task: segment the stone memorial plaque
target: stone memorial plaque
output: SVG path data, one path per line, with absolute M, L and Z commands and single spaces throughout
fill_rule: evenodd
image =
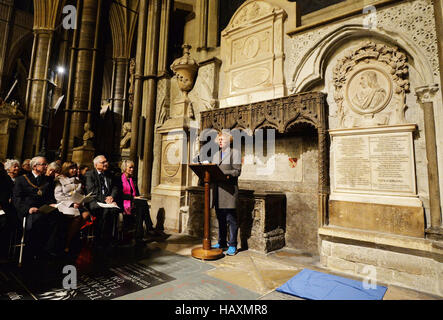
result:
M 367 137 L 336 137 L 334 140 L 336 153 L 334 155 L 335 163 L 335 180 L 337 189 L 358 189 L 371 190 L 371 179 L 370 172 L 371 164 L 369 156 L 369 142 Z
M 334 136 L 333 143 L 334 190 L 340 192 L 365 192 L 377 194 L 404 194 L 410 195 L 415 193 L 415 178 L 412 141 L 412 132 L 398 133 L 355 134 L 343 136 Z
M 372 187 L 376 190 L 381 190 L 405 192 L 414 192 L 412 175 L 413 173 L 411 154 L 411 139 L 407 133 L 403 135 L 387 136 L 377 136 L 369 137 L 370 152 L 371 160 L 371 165 Z

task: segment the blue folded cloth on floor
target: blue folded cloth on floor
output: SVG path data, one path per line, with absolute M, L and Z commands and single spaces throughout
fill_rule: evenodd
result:
M 304 269 L 280 287 L 276 289 L 276 291 L 288 294 L 307 299 L 316 300 L 381 300 L 386 292 L 387 287 L 376 285 L 369 281 L 365 287 L 362 281 L 353 280 L 308 269 Z

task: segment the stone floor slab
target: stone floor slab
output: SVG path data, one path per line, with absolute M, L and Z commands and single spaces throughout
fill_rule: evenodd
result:
M 211 277 L 205 274 L 197 274 L 195 275 L 176 280 L 156 287 L 144 290 L 122 297 L 118 298 L 118 300 L 257 300 L 260 296 L 260 294 L 253 292 L 235 284 Z

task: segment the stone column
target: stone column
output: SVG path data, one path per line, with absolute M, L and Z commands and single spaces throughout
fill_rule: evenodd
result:
M 73 85 L 75 78 L 75 66 L 76 68 L 78 42 L 80 30 L 79 29 L 79 25 L 77 22 L 77 27 L 74 31 L 72 42 L 72 45 L 70 49 L 69 72 L 67 90 L 65 105 L 65 114 L 63 131 L 62 144 L 61 157 L 62 161 L 66 161 L 68 157 L 69 137 L 70 128 L 71 120 L 71 113 L 73 97 Z M 82 4 L 81 0 L 77 0 L 77 17 L 80 17 L 82 14 Z
M 46 116 L 47 100 L 46 102 L 48 83 L 49 85 L 48 74 L 52 49 L 53 37 L 55 26 L 61 7 L 63 1 L 59 0 L 34 0 L 34 38 L 33 53 L 31 58 L 30 79 L 27 90 L 26 107 L 27 123 L 24 141 L 23 153 L 25 157 L 31 157 L 41 150 L 43 140 L 42 133 L 47 124 L 43 123 Z
M 10 43 L 10 39 L 12 31 L 13 22 L 14 14 L 13 1 L 9 0 L 10 1 L 4 1 L 0 5 L 0 39 L 1 43 L 0 50 L 0 97 L 4 91 L 1 90 L 8 90 L 8 88 L 4 88 L 4 76 L 5 78 L 4 70 L 7 58 L 8 50 L 9 48 L 8 43 Z
M 162 124 L 157 122 L 162 108 L 169 108 L 170 83 L 171 79 L 167 69 L 168 47 L 171 9 L 173 5 L 173 0 L 162 0 L 162 9 L 160 31 L 159 47 L 158 70 L 158 89 L 160 86 L 160 92 L 157 93 L 157 103 L 156 120 L 154 138 L 154 155 L 152 170 L 151 190 L 160 183 L 160 167 L 161 157 L 159 156 L 161 153 L 161 134 L 157 132 L 157 127 Z
M 46 92 L 48 84 L 48 72 L 51 52 L 52 48 L 53 30 L 47 29 L 34 29 L 35 47 L 35 59 L 31 75 L 29 103 L 27 107 L 27 126 L 24 142 L 24 157 L 28 158 L 33 156 L 40 151 L 42 130 L 44 125 L 43 122 L 46 104 Z
M 139 10 L 138 31 L 137 38 L 136 61 L 136 69 L 134 77 L 134 102 L 132 116 L 132 125 L 130 145 L 130 158 L 134 163 L 138 164 L 137 158 L 139 122 L 140 121 L 142 98 L 143 82 L 142 78 L 145 62 L 145 58 L 147 26 L 147 14 L 148 6 L 147 1 L 141 1 Z
M 128 72 L 129 58 L 113 58 L 113 66 L 114 64 L 112 80 L 113 78 L 113 87 L 111 90 L 112 94 L 111 101 L 111 109 L 113 116 L 113 128 L 114 132 L 113 145 L 113 153 L 116 157 L 120 150 L 120 136 L 122 125 L 123 115 L 126 102 L 126 85 L 128 81 Z
M 218 45 L 218 24 L 219 18 L 218 20 L 219 10 L 219 0 L 211 0 L 209 3 L 208 13 L 208 17 L 207 38 L 207 46 L 210 48 L 216 48 Z
M 196 0 L 196 9 L 198 37 L 197 51 L 207 51 L 208 49 L 217 47 L 218 25 L 218 0 Z
M 170 24 L 171 9 L 173 5 L 173 0 L 162 0 L 161 18 L 160 31 L 159 46 L 158 69 L 158 76 L 161 77 L 168 73 L 167 68 L 168 48 L 169 42 L 168 44 Z
M 154 127 L 155 121 L 155 109 L 157 82 L 157 68 L 158 60 L 159 38 L 160 29 L 161 7 L 161 0 L 154 0 L 149 2 L 148 18 L 147 27 L 148 32 L 146 42 L 145 61 L 143 91 L 143 102 L 142 104 L 145 108 L 143 114 L 146 119 L 143 156 L 142 171 L 143 178 L 140 191 L 142 195 L 146 196 L 150 193 L 151 187 L 152 162 L 153 158 Z
M 71 123 L 69 133 L 69 138 L 68 143 L 70 152 L 74 146 L 75 147 L 74 143 L 82 140 L 81 138 L 84 132 L 84 125 L 87 121 L 91 125 L 92 111 L 92 104 L 95 85 L 94 81 L 97 55 L 100 19 L 101 7 L 102 0 L 84 0 L 83 5 L 81 18 L 81 24 L 79 34 L 79 38 L 77 58 L 73 96 L 73 101 L 71 113 Z
M 208 0 L 197 0 L 196 3 L 196 13 L 198 24 L 197 31 L 198 29 L 198 38 L 197 51 L 204 50 L 206 50 L 208 46 L 207 47 L 208 25 L 208 9 L 209 5 Z
M 429 235 L 433 236 L 434 234 L 443 238 L 442 219 L 441 213 L 439 179 L 437 153 L 437 145 L 435 131 L 434 108 L 433 98 L 438 91 L 438 87 L 436 86 L 427 86 L 416 88 L 416 93 L 419 103 L 423 109 L 424 115 L 425 131 L 426 149 L 428 169 L 429 197 L 430 204 L 431 226 L 426 231 Z
M 69 37 L 68 30 L 64 30 L 62 34 L 62 38 L 59 46 L 59 50 L 57 62 L 57 66 L 62 66 L 66 71 L 68 62 L 69 44 L 68 39 Z M 54 88 L 53 99 L 52 99 L 54 103 L 64 94 L 63 91 L 67 74 L 67 72 L 61 73 L 57 72 L 55 78 L 55 83 L 56 87 Z

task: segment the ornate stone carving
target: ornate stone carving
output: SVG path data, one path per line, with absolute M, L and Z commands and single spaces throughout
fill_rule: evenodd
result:
M 90 130 L 90 126 L 89 123 L 86 122 L 84 125 L 84 130 L 85 132 L 83 136 L 83 146 L 93 147 L 93 143 L 94 133 Z
M 416 88 L 415 92 L 417 97 L 417 101 L 421 104 L 429 102 L 433 102 L 433 99 L 435 94 L 439 89 L 438 85 L 434 85 L 432 86 L 428 86 L 420 87 Z
M 122 127 L 121 140 L 120 144 L 120 148 L 123 149 L 129 148 L 130 144 L 131 135 L 132 123 L 130 122 L 125 122 Z
M 163 99 L 161 104 L 160 106 L 160 110 L 156 125 L 158 127 L 159 127 L 165 123 L 169 118 L 170 120 L 170 108 L 169 104 L 166 103 L 166 99 Z
M 263 16 L 273 12 L 274 7 L 267 3 L 263 1 L 249 1 L 249 3 L 243 6 L 231 19 L 230 28 L 235 28 L 246 24 Z
M 405 123 L 404 112 L 406 107 L 405 102 L 405 94 L 409 91 L 408 68 L 406 61 L 406 55 L 394 47 L 390 47 L 386 45 L 369 41 L 359 46 L 345 55 L 343 59 L 339 60 L 333 71 L 333 81 L 335 89 L 334 98 L 338 108 L 337 112 L 340 127 L 354 127 L 358 126 L 398 124 Z
M 0 100 L 0 117 L 4 117 L 14 119 L 19 119 L 24 118 L 24 114 L 22 112 L 18 107 L 19 106 L 16 102 L 12 102 L 11 104 L 4 102 Z
M 377 10 L 377 27 L 389 32 L 394 31 L 408 35 L 417 46 L 419 48 L 423 50 L 426 57 L 430 62 L 435 76 L 439 76 L 438 48 L 435 24 L 435 17 L 433 1 L 429 0 L 419 0 L 417 1 L 408 1 L 400 5 L 383 10 Z
M 200 62 L 200 67 L 198 72 L 198 76 L 193 90 L 189 94 L 189 98 L 191 102 L 195 115 L 195 120 L 200 124 L 200 112 L 205 111 L 212 110 L 218 107 L 218 78 L 221 61 L 215 58 L 214 58 L 204 62 Z
M 195 79 L 199 66 L 199 65 L 194 59 L 190 57 L 190 52 L 191 46 L 186 44 L 185 43 L 182 47 L 184 50 L 183 56 L 175 60 L 171 67 L 172 71 L 173 71 L 178 83 L 180 89 L 187 99 L 188 94 L 193 88 L 195 83 Z
M 130 75 L 129 76 L 129 82 L 128 97 L 129 109 L 131 110 L 133 109 L 134 99 L 134 93 L 135 75 L 135 71 L 136 63 L 135 58 L 133 58 L 130 60 L 129 71 Z
M 384 8 L 377 8 L 377 26 L 374 31 L 390 36 L 398 37 L 398 35 L 402 35 L 407 41 L 408 46 L 412 44 L 421 51 L 429 62 L 432 68 L 432 72 L 435 79 L 439 76 L 438 49 L 433 4 L 431 0 L 401 1 L 398 4 Z M 285 75 L 287 79 L 292 79 L 291 92 L 295 92 L 298 72 L 298 68 L 309 53 L 321 44 L 323 39 L 327 39 L 329 34 L 330 35 L 344 27 L 344 22 L 339 22 L 330 24 L 305 32 L 296 35 L 285 42 L 285 52 L 286 56 L 285 65 Z M 352 18 L 345 21 L 345 26 L 361 26 L 365 15 Z M 362 30 L 359 30 L 359 37 Z M 416 52 L 416 54 L 421 54 L 421 52 Z
M 239 128 L 250 130 L 251 132 L 264 127 L 273 127 L 281 133 L 287 132 L 295 123 L 307 123 L 318 129 L 323 125 L 324 117 L 318 107 L 323 105 L 324 94 L 315 92 L 289 96 L 284 98 L 274 99 L 236 107 L 218 109 L 201 113 L 202 128 L 213 128 L 217 130 Z

